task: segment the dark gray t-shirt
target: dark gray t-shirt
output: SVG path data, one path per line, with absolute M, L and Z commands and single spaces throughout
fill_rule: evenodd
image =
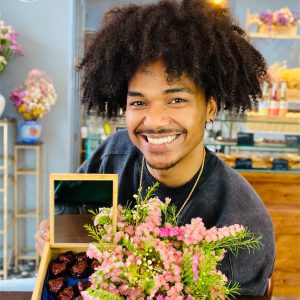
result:
M 228 252 L 222 261 L 220 269 L 228 278 L 232 282 L 237 282 L 241 285 L 240 294 L 257 296 L 265 293 L 267 279 L 272 275 L 275 253 L 273 225 L 269 215 L 264 205 L 258 195 L 246 180 L 234 170 L 226 165 L 213 153 L 207 150 L 203 173 L 189 201 L 181 212 L 179 219 L 180 224 L 190 223 L 191 218 L 202 217 L 206 228 L 227 226 L 233 224 L 241 224 L 257 235 L 261 235 L 263 244 L 259 250 L 249 254 L 248 250 L 240 250 L 237 257 Z M 111 136 L 101 144 L 90 159 L 79 168 L 79 172 L 86 173 L 101 173 L 112 174 L 116 172 L 119 176 L 118 199 L 120 204 L 126 204 L 138 190 L 142 160 L 142 154 L 131 142 L 128 136 L 127 130 L 121 130 Z M 172 203 L 180 209 L 188 195 L 196 179 L 197 175 L 181 187 L 169 188 L 161 184 L 155 194 L 162 200 L 166 197 L 172 198 Z M 144 191 L 156 181 L 145 167 L 142 186 Z

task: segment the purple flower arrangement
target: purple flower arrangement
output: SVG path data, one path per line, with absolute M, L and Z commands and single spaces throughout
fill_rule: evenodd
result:
M 299 23 L 299 15 L 293 12 L 291 12 L 289 8 L 285 7 L 286 8 L 281 8 L 280 10 L 272 12 L 271 10 L 266 10 L 268 11 L 262 12 L 259 16 L 259 20 L 264 24 L 270 26 L 274 25 L 285 26 L 293 26 Z
M 262 12 L 259 17 L 260 21 L 265 24 L 268 25 L 272 25 L 273 23 L 273 15 L 272 11 L 268 10 L 269 11 Z

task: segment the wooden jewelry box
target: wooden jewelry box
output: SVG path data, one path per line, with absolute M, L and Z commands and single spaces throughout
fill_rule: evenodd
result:
M 32 297 L 33 300 L 46 300 L 52 298 L 47 296 L 45 280 L 50 261 L 58 256 L 58 255 L 67 251 L 72 251 L 75 253 L 86 251 L 89 243 L 94 241 L 88 235 L 88 233 L 84 227 L 84 224 L 93 224 L 92 215 L 88 211 L 89 208 L 97 209 L 104 206 L 109 207 L 113 207 L 113 215 L 112 219 L 114 231 L 116 231 L 117 217 L 118 174 L 77 174 L 50 174 L 50 187 L 49 191 L 50 195 L 50 241 L 45 245 L 40 263 L 35 286 Z M 62 207 L 66 207 L 64 213 L 58 213 Z M 110 243 L 104 246 L 105 249 L 113 247 Z

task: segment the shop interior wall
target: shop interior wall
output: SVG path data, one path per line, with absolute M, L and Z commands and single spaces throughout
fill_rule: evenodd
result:
M 0 0 L 0 17 L 5 23 L 13 26 L 20 33 L 19 40 L 27 54 L 27 57 L 18 57 L 10 63 L 0 82 L 1 93 L 7 98 L 10 90 L 23 81 L 28 71 L 34 68 L 41 69 L 53 78 L 54 83 L 58 96 L 58 100 L 51 112 L 40 121 L 44 128 L 43 139 L 45 149 L 44 156 L 43 174 L 44 190 L 44 216 L 48 216 L 48 185 L 50 173 L 63 173 L 76 171 L 77 166 L 79 149 L 76 138 L 80 132 L 75 132 L 73 128 L 78 128 L 79 118 L 74 117 L 79 104 L 79 99 L 75 95 L 74 87 L 75 77 L 74 59 L 75 43 L 75 7 L 78 3 L 86 5 L 86 28 L 95 29 L 99 24 L 99 16 L 111 6 L 133 2 L 129 0 L 63 0 L 39 0 L 32 2 L 13 0 Z M 286 60 L 289 67 L 300 66 L 300 60 L 299 41 L 287 40 L 256 40 L 252 42 L 265 56 L 269 65 L 277 61 Z M 295 11 L 299 12 L 300 0 L 229 0 L 234 15 L 239 21 L 241 26 L 244 27 L 247 7 L 253 12 L 260 12 L 267 9 L 276 10 L 286 6 Z M 17 118 L 18 123 L 22 120 L 8 99 L 6 105 L 5 116 Z M 29 184 L 28 193 L 33 195 L 34 181 Z M 152 0 L 135 0 L 136 3 L 148 3 Z M 34 229 L 28 232 L 29 241 L 34 234 Z M 34 159 L 29 157 L 29 161 Z
M 13 26 L 20 34 L 18 40 L 27 54 L 26 57 L 17 57 L 10 63 L 1 78 L 1 93 L 6 97 L 6 106 L 4 117 L 16 118 L 18 124 L 23 120 L 10 102 L 8 96 L 11 89 L 21 84 L 30 70 L 34 68 L 42 70 L 52 77 L 58 96 L 57 102 L 49 114 L 39 121 L 43 127 L 42 139 L 44 143 L 43 180 L 43 204 L 44 210 L 43 217 L 48 216 L 48 190 L 50 173 L 64 173 L 74 171 L 73 158 L 73 149 L 76 145 L 73 133 L 73 114 L 74 106 L 78 105 L 73 97 L 74 89 L 73 85 L 75 72 L 74 63 L 74 0 L 40 0 L 32 2 L 13 0 L 0 0 L 0 19 L 4 20 L 5 24 Z M 34 196 L 34 178 L 29 178 L 25 196 L 28 207 L 33 206 Z M 34 226 L 30 226 L 26 239 L 33 246 Z M 32 165 L 34 157 L 28 153 L 27 162 Z M 14 143 L 14 137 L 10 136 L 10 144 Z M 9 198 L 9 204 L 11 208 L 13 199 Z
M 290 68 L 300 65 L 300 40 L 283 40 L 253 39 L 252 42 L 264 55 L 268 64 L 271 64 L 285 60 Z M 300 13 L 300 0 L 228 0 L 229 4 L 235 19 L 239 22 L 240 26 L 244 28 L 246 20 L 246 12 L 248 8 L 253 13 L 259 13 L 269 9 L 273 11 L 286 7 L 288 7 L 292 11 Z M 95 0 L 86 0 L 86 29 L 95 30 L 99 25 L 99 20 L 102 13 L 111 7 L 122 3 L 122 5 L 133 2 L 138 3 L 150 3 L 154 1 L 148 0 L 101 0 L 103 1 Z
M 296 40 L 288 39 L 284 40 L 280 39 L 252 39 L 252 42 L 255 46 L 264 56 L 268 64 L 269 65 L 278 62 L 286 61 L 288 68 L 296 67 L 300 67 L 300 40 Z M 265 11 L 269 9 L 275 11 L 285 7 L 288 7 L 291 11 L 295 12 L 300 13 L 300 0 L 230 0 L 232 11 L 234 15 L 239 21 L 240 26 L 243 27 L 245 26 L 246 18 L 246 12 L 248 8 L 251 13 L 259 13 Z M 300 34 L 300 30 L 298 25 L 298 35 Z

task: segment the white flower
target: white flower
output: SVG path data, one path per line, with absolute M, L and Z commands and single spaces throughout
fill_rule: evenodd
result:
M 5 64 L 6 66 L 7 62 L 6 60 L 5 57 L 0 55 L 0 63 Z

